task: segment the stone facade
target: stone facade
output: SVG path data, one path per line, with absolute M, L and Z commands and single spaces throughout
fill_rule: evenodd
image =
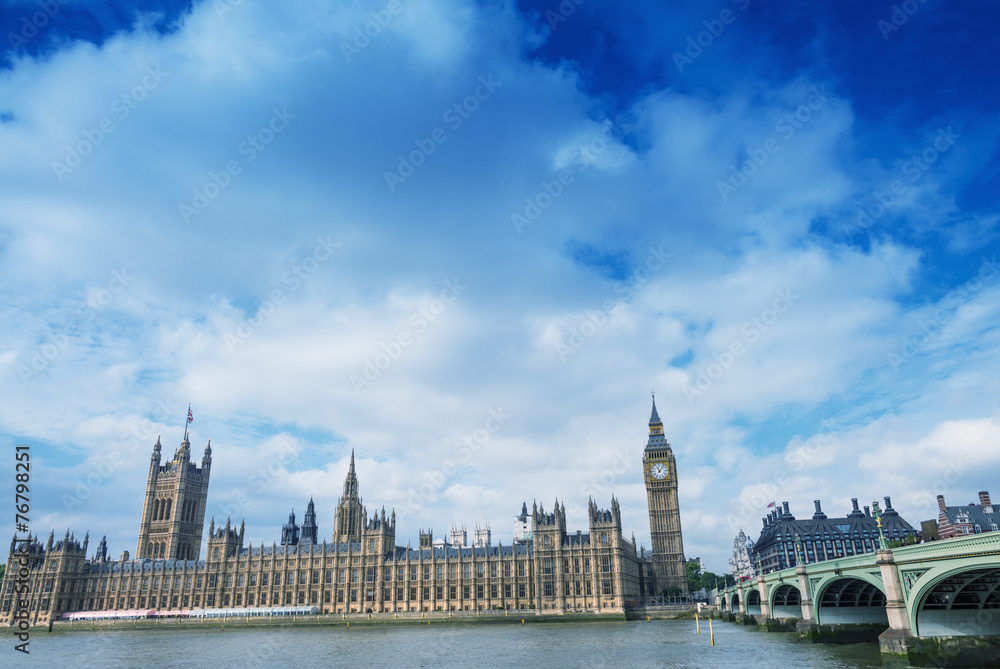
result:
M 190 444 L 186 434 L 171 462 L 161 465 L 161 445 L 159 436 L 152 453 L 142 514 L 136 557 L 140 559 L 169 558 L 187 560 L 197 560 L 200 555 L 211 465 L 211 445 L 209 440 L 200 468 L 190 461 Z
M 754 551 L 755 546 L 755 542 L 747 537 L 741 529 L 733 543 L 733 554 L 729 561 L 730 574 L 739 582 L 745 580 L 756 577 L 756 570 L 751 557 Z
M 508 546 L 490 546 L 486 527 L 477 538 L 481 546 L 433 546 L 433 533 L 421 530 L 418 548 L 396 545 L 396 514 L 383 508 L 371 515 L 361 501 L 353 454 L 335 515 L 331 541 L 315 542 L 316 515 L 311 499 L 301 529 L 292 516 L 283 530 L 282 544 L 247 546 L 244 541 L 244 524 L 234 528 L 228 519 L 220 528 L 210 521 L 205 558 L 198 560 L 198 550 L 182 549 L 188 560 L 174 557 L 185 544 L 185 533 L 176 533 L 176 517 L 165 509 L 194 509 L 204 514 L 202 483 L 206 488 L 212 452 L 207 447 L 201 470 L 187 460 L 190 450 L 186 440 L 166 468 L 159 465 L 159 439 L 154 449 L 144 508 L 138 559 L 109 560 L 103 539 L 96 555 L 87 558 L 88 536 L 81 542 L 68 532 L 58 543 L 51 534 L 44 545 L 36 537 L 10 543 L 8 575 L 19 565 L 28 567 L 28 592 L 18 596 L 27 600 L 31 624 L 45 623 L 75 611 L 132 610 L 183 611 L 194 608 L 311 605 L 326 613 L 465 611 L 500 609 L 555 613 L 578 611 L 620 612 L 643 596 L 658 594 L 667 584 L 684 583 L 684 566 L 676 504 L 676 471 L 669 445 L 649 451 L 643 461 L 647 477 L 651 463 L 666 463 L 672 486 L 649 485 L 650 517 L 654 533 L 652 556 L 637 551 L 635 540 L 623 537 L 619 503 L 614 497 L 606 510 L 589 500 L 587 532 L 567 530 L 565 506 L 557 501 L 550 511 L 534 502 L 530 514 L 531 538 Z M 13 578 L 7 578 L 0 593 L 0 624 L 11 624 L 16 602 Z M 155 509 L 164 509 L 165 518 L 158 520 Z

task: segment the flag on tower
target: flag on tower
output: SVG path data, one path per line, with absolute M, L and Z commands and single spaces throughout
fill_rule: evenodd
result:
M 188 427 L 193 421 L 193 414 L 191 410 L 191 406 L 189 402 L 189 406 L 187 418 L 185 425 L 184 440 L 187 441 L 188 431 Z
M 773 501 L 767 505 L 767 508 L 771 508 L 776 506 L 776 502 L 774 501 Z M 190 415 L 190 410 L 189 413 Z
M 193 422 L 193 415 L 192 413 L 190 403 L 188 412 L 187 423 L 189 424 Z

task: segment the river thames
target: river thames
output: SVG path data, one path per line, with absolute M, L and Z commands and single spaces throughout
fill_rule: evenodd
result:
M 472 666 L 573 668 L 580 667 L 715 667 L 726 668 L 769 667 L 810 668 L 878 668 L 881 664 L 877 643 L 837 646 L 795 642 L 793 634 L 766 632 L 730 623 L 715 622 L 715 646 L 711 646 L 707 621 L 702 623 L 700 635 L 696 633 L 694 621 L 503 624 L 482 625 L 434 624 L 427 626 L 365 626 L 312 628 L 190 629 L 171 631 L 115 631 L 32 633 L 29 657 L 15 652 L 9 636 L 3 666 L 13 657 L 37 666 L 122 667 L 210 667 L 214 669 L 268 667 L 468 667 Z

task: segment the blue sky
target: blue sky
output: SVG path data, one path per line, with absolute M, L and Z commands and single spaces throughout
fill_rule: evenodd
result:
M 488 522 L 505 543 L 522 500 L 565 500 L 573 528 L 584 527 L 586 498 L 620 497 L 626 533 L 649 545 L 640 462 L 652 387 L 678 460 L 685 550 L 721 572 L 738 529 L 756 536 L 767 501 L 787 501 L 803 515 L 818 497 L 829 514 L 887 495 L 913 524 L 934 515 L 936 493 L 959 505 L 994 486 L 1000 454 L 997 359 L 1000 90 L 995 84 L 997 2 L 840 3 L 777 8 L 756 2 L 647 3 L 410 1 L 290 2 L 274 8 L 247 2 L 4 2 L 0 108 L 0 440 L 33 445 L 33 529 L 108 533 L 111 552 L 133 551 L 149 453 L 158 433 L 172 454 L 190 401 L 195 452 L 214 440 L 209 514 L 245 516 L 251 541 L 275 541 L 289 510 L 315 497 L 321 532 L 327 535 L 352 447 L 367 504 L 397 508 L 401 544 L 429 525 L 440 535 L 454 523 Z

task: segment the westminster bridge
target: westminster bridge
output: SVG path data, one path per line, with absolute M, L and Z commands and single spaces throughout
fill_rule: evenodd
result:
M 747 580 L 716 593 L 719 608 L 729 619 L 784 630 L 794 628 L 803 640 L 839 643 L 878 639 L 884 664 L 891 666 L 1000 667 L 1000 531 L 891 549 L 797 566 Z

